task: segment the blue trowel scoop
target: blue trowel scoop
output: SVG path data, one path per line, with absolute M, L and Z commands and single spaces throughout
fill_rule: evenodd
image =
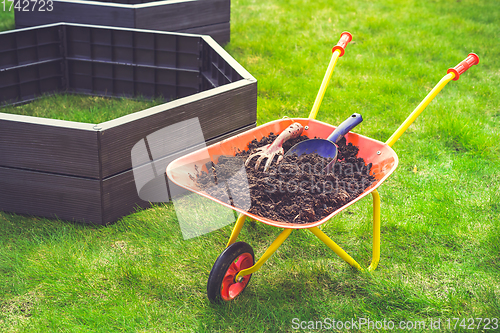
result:
M 289 156 L 295 154 L 299 156 L 303 154 L 309 154 L 316 153 L 320 156 L 326 158 L 334 158 L 325 168 L 325 171 L 328 172 L 332 169 L 337 159 L 338 153 L 338 149 L 337 144 L 341 138 L 357 125 L 362 122 L 362 117 L 359 113 L 354 113 L 334 130 L 327 139 L 310 139 L 298 143 L 288 150 L 285 156 Z

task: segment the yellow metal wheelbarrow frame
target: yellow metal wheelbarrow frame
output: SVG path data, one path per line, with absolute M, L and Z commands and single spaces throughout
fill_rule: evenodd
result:
M 478 63 L 480 59 L 474 54 L 469 54 L 468 58 L 452 69 L 449 69 L 448 72 L 430 92 L 385 143 L 387 146 L 391 147 L 416 119 L 442 89 L 452 80 L 458 80 L 460 74 L 469 68 L 469 67 Z M 377 190 L 375 189 L 371 191 L 373 203 L 373 233 L 372 260 L 369 266 L 366 270 L 371 271 L 375 270 L 380 260 L 380 196 Z M 254 273 L 260 268 L 288 237 L 291 233 L 293 229 L 284 229 L 281 233 L 269 247 L 258 261 L 252 266 L 239 272 L 234 280 L 239 281 L 245 276 Z M 364 270 L 354 259 L 321 230 L 317 225 L 308 229 L 339 256 L 343 260 L 353 267 L 359 270 Z M 338 57 L 334 51 L 330 65 L 317 98 L 318 104 L 316 101 L 309 117 L 314 118 L 317 113 L 317 108 L 321 102 L 323 95 Z M 244 214 L 240 214 L 233 229 L 229 240 L 226 247 L 228 247 L 235 242 L 243 226 L 246 217 Z
M 184 164 L 193 166 L 197 152 L 184 156 L 171 163 L 167 169 L 167 175 L 176 184 L 236 210 L 240 212 L 224 251 L 219 257 L 211 271 L 207 288 L 208 296 L 211 301 L 222 299 L 227 301 L 231 300 L 242 292 L 248 283 L 251 275 L 257 271 L 285 241 L 294 229 L 308 229 L 340 257 L 350 265 L 361 271 L 372 271 L 376 269 L 380 259 L 380 197 L 376 188 L 396 169 L 398 162 L 397 156 L 391 147 L 415 120 L 441 90 L 452 80 L 458 80 L 459 76 L 469 68 L 479 62 L 478 56 L 472 53 L 454 68 L 449 69 L 447 73 L 408 117 L 385 143 L 353 133 L 347 133 L 346 140 L 360 147 L 359 155 L 364 158 L 367 163 L 374 161 L 381 164 L 388 163 L 389 169 L 374 176 L 378 179 L 358 197 L 323 219 L 306 225 L 289 224 L 260 217 L 220 201 L 197 189 L 187 184 L 189 180 Z M 373 239 L 371 264 L 365 269 L 345 251 L 321 230 L 319 226 L 347 207 L 364 197 L 371 192 L 373 203 Z M 254 263 L 253 250 L 248 244 L 236 241 L 247 217 L 274 226 L 284 229 L 271 244 L 258 261 Z M 326 73 L 308 119 L 293 119 L 305 126 L 311 127 L 313 133 L 319 137 L 326 137 L 331 133 L 333 126 L 314 120 L 339 57 L 343 55 L 345 46 L 351 41 L 352 37 L 349 33 L 343 33 L 340 41 L 333 49 L 333 53 Z M 244 133 L 206 148 L 205 154 L 212 156 L 211 152 L 229 151 L 236 144 L 249 143 L 248 136 L 251 135 L 258 139 L 258 135 L 263 136 L 270 132 L 269 127 L 276 133 L 286 128 L 282 121 L 275 121 L 249 131 L 246 137 Z M 382 155 L 381 159 L 373 158 L 374 154 Z M 230 252 L 231 247 L 238 246 Z M 366 154 L 372 157 L 367 158 Z

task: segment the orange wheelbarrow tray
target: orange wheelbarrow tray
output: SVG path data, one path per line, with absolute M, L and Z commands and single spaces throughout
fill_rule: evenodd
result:
M 203 171 L 207 171 L 204 163 L 208 161 L 206 156 L 210 156 L 210 160 L 216 164 L 220 155 L 234 155 L 237 150 L 248 150 L 247 146 L 253 139 L 260 140 L 272 133 L 280 133 L 290 125 L 290 119 L 283 119 L 270 122 L 250 130 L 174 160 L 167 169 L 167 174 L 171 181 L 184 188 L 237 211 L 257 221 L 276 227 L 288 229 L 305 229 L 318 226 L 330 219 L 341 211 L 375 190 L 396 168 L 398 164 L 398 158 L 393 149 L 384 143 L 355 133 L 349 132 L 345 137 L 347 142 L 359 147 L 358 157 L 362 157 L 366 163 L 372 163 L 372 173 L 377 180 L 359 196 L 321 220 L 310 223 L 289 223 L 277 221 L 253 214 L 243 209 L 231 205 L 212 196 L 201 190 L 189 176 L 197 174 L 196 167 L 202 167 Z M 308 118 L 292 119 L 292 120 L 301 124 L 305 129 L 303 133 L 310 137 L 327 138 L 336 127 L 323 122 Z
M 477 55 L 471 53 L 468 57 L 454 68 L 450 68 L 448 72 L 385 143 L 351 132 L 345 135 L 346 141 L 355 145 L 359 148 L 358 157 L 362 157 L 367 164 L 372 163 L 371 173 L 376 178 L 375 182 L 356 198 L 321 220 L 305 224 L 286 223 L 267 219 L 221 201 L 200 190 L 196 184 L 189 176 L 197 173 L 195 167 L 208 162 L 207 155 L 215 164 L 221 155 L 226 155 L 234 156 L 237 150 L 246 150 L 249 143 L 254 139 L 259 140 L 272 132 L 281 133 L 290 123 L 290 119 L 276 120 L 181 157 L 170 163 L 166 171 L 168 178 L 177 185 L 237 211 L 240 213 L 225 249 L 215 262 L 209 277 L 207 287 L 208 298 L 212 301 L 221 300 L 228 301 L 233 299 L 243 291 L 248 283 L 252 274 L 259 269 L 262 265 L 279 247 L 286 239 L 294 229 L 308 229 L 351 266 L 363 271 L 361 266 L 339 246 L 317 227 L 322 224 L 340 212 L 364 197 L 371 192 L 373 201 L 373 232 L 372 261 L 367 270 L 372 271 L 377 267 L 380 257 L 380 199 L 377 189 L 394 171 L 398 164 L 398 156 L 391 147 L 449 81 L 458 79 L 460 75 L 473 65 L 479 62 Z M 245 242 L 235 242 L 247 217 L 283 229 L 281 233 L 273 242 L 259 260 L 255 264 L 253 249 Z M 300 123 L 306 129 L 303 133 L 311 137 L 327 138 L 336 127 L 310 118 L 292 119 Z

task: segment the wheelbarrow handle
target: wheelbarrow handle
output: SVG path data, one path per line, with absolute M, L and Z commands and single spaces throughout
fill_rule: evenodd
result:
M 445 87 L 444 86 L 452 80 L 458 80 L 459 76 L 468 69 L 472 66 L 479 63 L 479 58 L 475 53 L 470 53 L 466 59 L 461 62 L 453 68 L 448 69 L 447 74 L 439 82 L 428 94 L 424 99 L 417 107 L 400 126 L 385 143 L 389 146 L 392 146 L 421 113 L 441 90 Z
M 319 90 L 313 106 L 308 118 L 315 119 L 322 101 L 337 61 L 339 57 L 343 56 L 345 49 L 347 45 L 352 39 L 352 35 L 348 32 L 343 32 L 337 45 L 333 47 L 332 52 L 333 53 L 331 59 L 324 77 Z
M 352 35 L 348 32 L 346 31 L 341 34 L 341 37 L 337 45 L 332 48 L 332 53 L 336 51 L 334 50 L 339 50 L 340 52 L 339 58 L 340 57 L 342 57 L 344 55 L 345 49 L 348 43 L 352 41 Z
M 470 53 L 466 59 L 461 62 L 453 68 L 448 69 L 447 73 L 454 73 L 455 75 L 456 76 L 452 79 L 455 80 L 455 81 L 459 79 L 460 75 L 466 71 L 471 67 L 478 64 L 479 62 L 479 57 L 474 53 Z

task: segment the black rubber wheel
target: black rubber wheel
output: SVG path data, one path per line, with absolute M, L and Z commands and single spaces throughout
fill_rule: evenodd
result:
M 215 262 L 210 273 L 207 285 L 207 296 L 211 302 L 230 301 L 240 294 L 246 287 L 251 278 L 251 274 L 244 277 L 242 281 L 238 282 L 234 280 L 239 271 L 250 267 L 254 265 L 254 252 L 251 246 L 244 242 L 236 242 L 225 249 L 220 255 Z

